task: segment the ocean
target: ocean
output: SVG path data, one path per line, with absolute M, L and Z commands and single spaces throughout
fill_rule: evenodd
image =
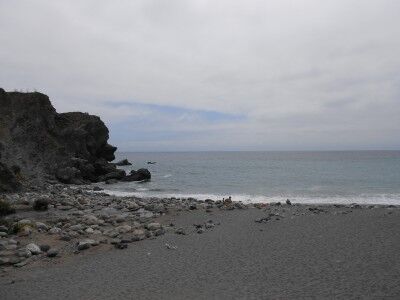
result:
M 121 167 L 127 171 L 133 169 L 148 168 L 152 174 L 152 179 L 148 182 L 138 182 L 120 183 L 109 185 L 102 185 L 106 192 L 120 196 L 134 195 L 141 197 L 192 197 L 203 200 L 208 199 L 216 200 L 231 196 L 233 200 L 246 202 L 272 202 L 290 200 L 294 203 L 331 203 L 390 204 L 400 204 L 400 151 L 332 151 L 312 152 L 177 152 L 117 153 L 116 160 L 127 158 L 134 165 Z M 157 162 L 154 164 L 147 164 L 148 161 Z

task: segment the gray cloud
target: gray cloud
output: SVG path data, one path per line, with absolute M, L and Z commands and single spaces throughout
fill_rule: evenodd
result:
M 391 149 L 400 147 L 400 38 L 400 2 L 394 0 L 306 1 L 161 1 L 42 1 L 0 1 L 0 86 L 6 89 L 36 89 L 49 94 L 58 111 L 81 110 L 99 114 L 111 128 L 114 141 L 124 150 L 267 149 Z M 244 119 L 236 120 L 226 118 L 220 122 L 210 123 L 207 119 L 195 117 L 186 111 L 213 111 L 226 115 L 245 115 Z M 147 104 L 183 108 L 182 116 L 171 115 L 159 110 L 148 110 Z M 143 105 L 109 106 L 113 102 L 139 103 Z M 151 128 L 146 121 L 131 123 L 142 116 L 151 118 Z M 139 134 L 143 131 L 149 132 L 145 138 Z

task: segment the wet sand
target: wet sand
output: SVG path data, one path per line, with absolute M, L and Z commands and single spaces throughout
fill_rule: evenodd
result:
M 337 298 L 342 299 L 361 298 L 365 299 L 400 298 L 400 208 L 377 208 L 369 209 L 331 208 L 324 212 L 313 213 L 302 207 L 292 206 L 274 207 L 275 215 L 265 222 L 258 223 L 254 221 L 268 215 L 269 211 L 253 208 L 229 211 L 215 209 L 210 213 L 198 210 L 163 216 L 161 222 L 168 225 L 172 221 L 175 225 L 165 235 L 149 240 L 129 244 L 128 249 L 87 252 L 76 255 L 73 259 L 51 263 L 34 264 L 19 270 L 11 271 L 0 278 L 0 299 L 271 299 Z M 198 235 L 193 223 L 204 223 L 210 219 L 220 224 Z M 183 227 L 187 234 L 179 235 L 173 232 L 179 227 Z

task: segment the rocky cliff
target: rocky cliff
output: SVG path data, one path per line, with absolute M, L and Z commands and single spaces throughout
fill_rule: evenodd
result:
M 27 187 L 40 184 L 46 181 L 57 180 L 66 183 L 73 183 L 77 184 L 97 181 L 112 178 L 120 179 L 125 176 L 125 172 L 117 169 L 114 165 L 108 162 L 113 161 L 116 148 L 108 144 L 109 133 L 107 128 L 99 117 L 80 112 L 62 113 L 57 113 L 46 95 L 36 92 L 32 93 L 6 92 L 0 88 L 0 192 L 15 190 L 21 187 Z

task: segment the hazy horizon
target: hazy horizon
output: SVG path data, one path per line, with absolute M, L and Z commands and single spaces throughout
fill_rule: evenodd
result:
M 384 0 L 317 1 L 261 0 L 241 1 L 165 1 L 149 0 L 109 2 L 103 1 L 57 2 L 48 0 L 34 1 L 0 1 L 0 87 L 9 90 L 37 90 L 48 95 L 58 112 L 81 111 L 99 115 L 110 129 L 110 143 L 117 146 L 119 152 L 242 151 L 299 151 L 400 150 L 400 32 L 400 1 Z

